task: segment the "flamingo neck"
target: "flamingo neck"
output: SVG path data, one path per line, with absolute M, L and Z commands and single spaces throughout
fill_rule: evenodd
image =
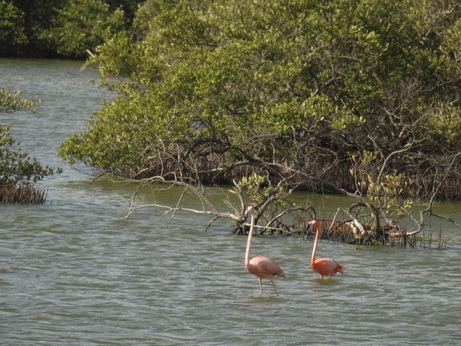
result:
M 316 228 L 316 234 L 314 242 L 313 251 L 312 249 L 311 263 L 311 267 L 313 267 L 315 262 L 316 250 L 319 237 L 320 227 L 320 226 L 317 222 L 314 227 Z
M 254 230 L 254 216 L 255 215 L 251 214 L 251 219 L 250 230 L 248 235 L 246 251 L 245 256 L 245 266 L 248 270 L 249 265 L 249 261 L 251 244 L 253 234 Z

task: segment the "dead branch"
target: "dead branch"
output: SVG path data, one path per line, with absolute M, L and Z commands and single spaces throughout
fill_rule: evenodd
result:
M 191 208 L 187 208 L 178 206 L 173 207 L 154 203 L 152 204 L 145 204 L 137 206 L 131 208 L 129 212 L 124 218 L 129 218 L 134 212 L 136 210 L 143 208 L 155 208 L 166 209 L 163 215 L 169 215 L 167 214 L 175 213 L 178 211 L 184 211 L 193 213 L 197 214 L 212 215 L 218 218 L 225 218 L 230 219 L 236 221 L 241 221 L 241 217 L 230 213 L 222 213 L 217 211 L 199 210 Z
M 272 224 L 276 221 L 281 219 L 284 216 L 295 211 L 299 211 L 308 212 L 309 210 L 313 210 L 313 215 L 314 215 L 313 219 L 315 219 L 315 210 L 311 207 L 306 208 L 299 206 L 291 208 L 287 209 L 286 209 L 281 212 L 268 221 L 264 227 L 265 228 L 269 229 Z
M 238 221 L 242 220 L 243 211 L 239 214 L 223 213 L 218 211 L 205 195 L 202 189 L 200 190 L 194 186 L 185 182 L 173 180 L 174 181 L 165 180 L 164 178 L 156 176 L 154 177 L 141 180 L 141 184 L 137 187 L 130 201 L 129 211 L 125 217 L 126 218 L 130 217 L 135 211 L 142 208 L 151 207 L 166 209 L 168 210 L 163 215 L 172 214 L 172 218 L 177 211 L 186 211 L 198 214 L 203 214 L 212 215 L 218 218 L 226 218 Z M 166 184 L 172 186 L 181 186 L 185 188 L 177 202 L 175 207 L 167 206 L 159 204 L 147 204 L 136 206 L 134 206 L 134 200 L 142 185 L 146 185 L 147 184 Z M 180 206 L 186 191 L 192 191 L 202 204 L 203 210 L 199 210 L 190 208 L 185 208 Z M 204 210 L 208 207 L 211 210 Z
M 356 239 L 360 239 L 365 238 L 366 234 L 366 231 L 363 226 L 358 220 L 352 213 L 352 211 L 353 207 L 360 206 L 366 206 L 359 203 L 356 204 L 351 206 L 346 210 L 345 211 L 348 216 L 352 219 L 352 222 L 347 223 L 351 229 Z
M 256 220 L 264 219 L 263 225 L 255 225 L 261 235 L 266 230 L 288 234 L 299 234 L 299 232 L 291 232 L 288 224 L 280 221 L 293 212 L 313 212 L 315 218 L 315 210 L 311 207 L 292 206 L 288 207 L 282 205 L 279 201 L 285 201 L 291 192 L 287 187 L 293 188 L 293 177 L 303 177 L 310 182 L 323 184 L 342 195 L 355 199 L 356 203 L 351 204 L 345 211 L 351 221 L 341 223 L 348 226 L 340 232 L 346 232 L 350 236 L 354 235 L 356 241 L 374 241 L 379 238 L 383 240 L 389 236 L 393 228 L 380 227 L 380 209 L 376 206 L 366 197 L 357 193 L 352 193 L 327 180 L 284 165 L 262 161 L 251 157 L 251 164 L 275 170 L 282 177 L 277 184 L 269 189 L 261 202 L 257 203 L 258 214 Z M 187 182 L 181 175 L 177 177 L 173 171 L 168 176 L 174 176 L 174 180 L 167 180 L 163 177 L 158 176 L 136 181 L 141 183 L 135 190 L 134 194 L 130 201 L 129 213 L 124 217 L 132 215 L 136 210 L 147 207 L 165 209 L 164 215 L 171 215 L 170 222 L 176 212 L 181 211 L 207 215 L 212 217 L 206 226 L 205 231 L 209 229 L 218 219 L 223 218 L 235 221 L 237 225 L 235 231 L 244 233 L 249 224 L 244 220 L 244 212 L 246 204 L 242 190 L 239 184 L 234 180 L 232 189 L 227 191 L 237 196 L 239 202 L 231 201 L 228 194 L 225 203 L 233 212 L 220 212 L 206 196 L 203 186 L 199 184 L 193 185 L 193 181 Z M 173 207 L 156 203 L 134 206 L 136 196 L 139 192 L 142 185 L 157 184 L 182 187 L 184 189 Z M 415 235 L 423 230 L 425 223 L 425 218 L 433 216 L 449 221 L 456 225 L 461 226 L 455 220 L 433 212 L 433 204 L 438 193 L 461 154 L 457 153 L 453 158 L 444 175 L 433 190 L 426 209 L 420 211 L 420 220 L 414 220 L 416 226 L 411 233 L 396 227 L 397 232 L 391 233 L 396 237 L 406 237 Z M 360 222 L 360 213 L 354 214 L 355 208 L 365 208 L 369 210 L 375 221 L 372 231 Z M 384 160 L 378 174 L 378 182 L 379 182 L 391 158 L 410 149 L 413 145 L 409 144 L 404 148 L 390 153 Z M 191 193 L 198 198 L 201 204 L 201 209 L 182 207 L 187 191 Z M 332 228 L 338 214 L 339 208 L 330 227 Z M 280 211 L 283 206 L 284 210 Z
M 392 156 L 402 153 L 407 151 L 413 147 L 412 143 L 407 143 L 402 149 L 398 150 L 392 152 L 386 157 L 385 158 L 378 175 L 377 180 L 377 185 L 380 185 L 381 180 L 382 176 L 383 175 L 388 163 Z
M 457 152 L 454 156 L 447 170 L 446 171 L 444 176 L 434 190 L 431 196 L 425 209 L 420 211 L 420 219 L 416 223 L 415 227 L 415 231 L 409 233 L 406 235 L 414 235 L 420 233 L 423 229 L 425 225 L 425 215 L 432 216 L 448 221 L 455 225 L 459 227 L 461 225 L 451 218 L 438 214 L 433 212 L 433 205 L 438 192 L 451 171 L 452 168 L 458 158 L 461 157 L 461 152 Z

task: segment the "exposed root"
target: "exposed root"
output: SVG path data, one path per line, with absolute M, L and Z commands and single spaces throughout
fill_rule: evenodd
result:
M 22 203 L 23 204 L 41 204 L 45 203 L 46 199 L 47 191 L 28 184 L 7 184 L 9 185 L 0 186 L 0 202 L 6 204 Z

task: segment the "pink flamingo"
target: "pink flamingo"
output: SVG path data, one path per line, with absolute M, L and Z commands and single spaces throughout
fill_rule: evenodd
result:
M 253 206 L 249 206 L 245 212 L 245 216 L 250 215 L 251 219 L 250 231 L 248 237 L 244 264 L 247 271 L 257 276 L 259 282 L 260 294 L 261 297 L 262 293 L 262 278 L 270 280 L 272 284 L 278 297 L 278 293 L 275 285 L 273 281 L 273 277 L 277 275 L 286 278 L 286 276 L 276 261 L 270 258 L 262 256 L 255 257 L 250 260 L 249 259 L 252 237 L 253 236 L 255 219 L 254 214 L 255 210 Z
M 319 236 L 321 225 L 320 227 L 320 222 L 316 220 L 313 220 L 307 223 L 313 226 L 316 230 L 316 234 L 314 243 L 310 265 L 314 271 L 320 274 L 322 280 L 324 276 L 332 277 L 338 272 L 344 274 L 343 270 L 347 269 L 334 260 L 330 258 L 323 258 L 315 259 L 316 252 Z

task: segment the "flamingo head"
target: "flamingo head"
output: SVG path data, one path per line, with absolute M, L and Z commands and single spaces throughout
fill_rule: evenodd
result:
M 319 221 L 315 219 L 310 221 L 307 223 L 317 229 L 320 225 Z
M 254 207 L 250 205 L 245 212 L 244 216 L 247 217 L 249 215 L 253 215 L 255 211 L 255 208 Z

